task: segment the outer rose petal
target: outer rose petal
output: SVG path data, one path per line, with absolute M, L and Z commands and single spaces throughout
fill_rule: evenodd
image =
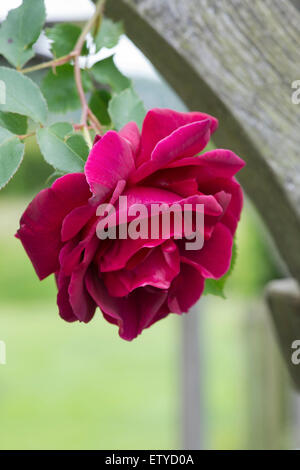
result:
M 137 160 L 137 164 L 138 166 L 150 159 L 153 151 L 158 142 L 171 134 L 178 128 L 197 121 L 201 121 L 208 118 L 211 122 L 211 134 L 217 129 L 218 125 L 217 119 L 207 114 L 195 112 L 186 113 L 182 113 L 167 109 L 153 109 L 146 114 L 143 126 L 141 140 L 141 150 Z
M 215 194 L 221 190 L 226 191 L 226 193 L 231 195 L 231 199 L 228 207 L 222 219 L 222 223 L 228 227 L 233 235 L 234 235 L 237 228 L 237 225 L 240 219 L 240 215 L 243 207 L 243 193 L 240 185 L 233 179 L 228 179 L 220 178 L 219 179 L 209 180 L 201 183 L 201 190 L 206 194 Z
M 160 319 L 157 318 L 163 306 L 167 301 L 168 293 L 167 291 L 153 288 L 148 286 L 142 289 L 138 289 L 136 292 L 137 301 L 140 306 L 140 311 L 139 326 L 138 333 L 140 334 L 143 330 L 143 329 L 147 328 Z
M 71 211 L 65 218 L 62 225 L 62 229 L 61 233 L 62 241 L 65 242 L 75 237 L 83 228 L 95 214 L 96 211 L 95 208 L 88 203 L 88 204 L 76 208 Z
M 120 337 L 128 341 L 132 340 L 140 334 L 144 328 L 148 327 L 156 321 L 155 318 L 159 313 L 163 305 L 167 299 L 167 291 L 148 287 L 137 289 L 126 297 L 119 298 L 110 296 L 107 291 L 102 280 L 97 276 L 95 272 L 89 271 L 86 278 L 86 285 L 89 292 L 101 310 L 106 320 L 114 324 L 119 326 L 119 333 Z
M 180 157 L 183 158 L 193 157 L 198 153 L 205 148 L 209 141 L 210 135 L 211 121 L 208 119 L 191 123 L 177 129 L 171 134 L 158 142 L 152 153 L 151 158 L 141 165 L 139 167 L 130 178 L 130 182 L 134 183 L 138 182 L 146 178 L 146 177 Z
M 120 329 L 119 332 L 120 336 L 125 339 L 130 341 L 136 337 L 138 333 L 138 324 L 139 320 L 138 315 L 138 306 L 135 301 L 133 296 L 131 296 L 120 298 L 113 297 L 109 295 L 103 281 L 98 276 L 96 271 L 89 270 L 85 280 L 88 291 L 96 303 L 106 316 L 112 317 L 110 321 L 118 325 Z
M 94 257 L 100 241 L 95 237 L 94 237 L 85 250 L 82 262 L 76 267 L 72 273 L 70 283 L 68 289 L 70 304 L 74 313 L 78 320 L 87 323 L 91 320 L 94 314 L 96 307 L 95 301 L 92 298 L 88 292 L 85 285 L 85 277 L 87 272 Z
M 39 278 L 42 279 L 59 270 L 59 252 L 62 246 L 61 237 L 61 226 L 63 221 L 67 214 L 75 208 L 84 205 L 91 195 L 84 174 L 69 174 L 62 177 L 55 181 L 51 188 L 46 189 L 40 192 L 29 205 L 22 217 L 20 223 L 20 228 L 15 236 L 20 239 L 35 269 Z
M 114 131 L 109 131 L 93 146 L 85 166 L 85 174 L 92 192 L 98 197 L 98 201 L 103 202 L 114 190 L 120 180 L 127 180 L 132 171 L 135 169 L 132 147 L 128 140 L 121 137 Z
M 141 138 L 140 131 L 136 123 L 135 122 L 131 122 L 126 125 L 119 131 L 119 135 L 128 141 L 131 145 L 133 152 L 134 155 L 137 155 L 140 148 Z
M 181 254 L 181 259 L 191 263 L 196 268 L 199 270 L 204 278 L 212 278 L 217 279 L 225 275 L 230 267 L 232 252 L 233 239 L 232 235 L 227 227 L 219 222 L 216 226 L 210 239 L 206 241 L 202 249 L 197 251 L 192 251 L 184 250 L 184 246 L 183 242 L 180 242 Z
M 195 188 L 201 192 L 209 194 L 223 190 L 227 192 L 227 187 L 230 181 L 235 181 L 231 178 L 246 164 L 241 159 L 232 152 L 224 150 L 217 150 L 194 157 L 181 159 L 170 163 L 167 168 L 160 169 L 153 174 L 148 176 L 142 183 L 146 186 L 153 186 L 180 194 L 185 195 L 189 195 L 189 191 L 195 191 Z M 215 180 L 225 181 L 224 188 L 220 184 L 215 191 L 210 190 L 210 181 L 213 185 Z
M 198 301 L 204 290 L 204 279 L 200 272 L 193 266 L 182 261 L 179 275 L 174 280 L 169 291 L 168 300 L 168 305 L 172 313 L 182 314 L 183 313 L 187 313 L 190 308 Z
M 229 150 L 217 149 L 192 158 L 184 158 L 184 159 L 172 162 L 168 166 L 168 168 L 179 168 L 193 166 L 198 166 L 200 171 L 194 170 L 197 174 L 197 178 L 199 182 L 214 178 L 231 178 L 245 166 L 245 162 L 233 152 Z
M 59 310 L 59 314 L 61 318 L 68 322 L 74 322 L 79 320 L 74 314 L 69 300 L 68 289 L 70 281 L 70 276 L 65 276 L 62 272 L 56 273 L 56 279 L 58 290 L 57 299 L 57 303 Z

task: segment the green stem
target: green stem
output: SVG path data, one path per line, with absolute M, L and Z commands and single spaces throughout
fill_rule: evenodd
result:
M 46 62 L 41 63 L 31 67 L 25 68 L 20 70 L 21 73 L 25 74 L 44 69 L 52 67 L 55 67 L 63 65 L 68 62 L 75 57 L 75 51 L 74 51 L 69 54 L 65 56 Z
M 30 133 L 22 135 L 17 135 L 17 137 L 21 140 L 26 140 L 24 139 L 37 135 L 35 134 L 37 133 L 33 132 L 31 133 Z
M 81 124 L 86 139 L 89 146 L 91 145 L 91 138 L 86 136 L 89 134 L 88 125 L 88 119 L 93 129 L 98 133 L 102 133 L 102 127 L 99 121 L 88 106 L 82 82 L 81 72 L 79 59 L 87 36 L 97 22 L 101 23 L 102 16 L 106 0 L 98 0 L 94 14 L 86 24 L 81 33 L 75 46 L 73 51 L 69 54 L 60 58 L 59 58 L 20 70 L 20 72 L 24 74 L 52 67 L 57 67 L 69 62 L 70 60 L 74 59 L 74 74 L 76 85 L 82 108 L 82 113 Z

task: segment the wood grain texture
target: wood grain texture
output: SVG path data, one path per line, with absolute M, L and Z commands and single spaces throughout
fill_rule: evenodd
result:
M 293 350 L 292 346 L 295 340 L 300 340 L 300 289 L 298 284 L 292 279 L 287 279 L 270 283 L 266 290 L 266 295 L 270 309 L 271 314 L 275 327 L 277 336 L 282 354 L 285 360 L 295 386 L 300 392 L 300 365 L 293 364 L 292 359 Z
M 247 167 L 240 174 L 240 180 L 268 227 L 282 256 L 292 274 L 300 283 L 300 105 L 292 104 L 292 82 L 300 79 L 300 11 L 288 0 L 166 0 L 108 0 L 107 14 L 116 19 L 123 19 L 129 36 L 147 56 L 185 102 L 190 109 L 206 111 L 218 117 L 220 121 L 220 127 L 214 138 L 217 146 L 232 149 L 247 161 Z

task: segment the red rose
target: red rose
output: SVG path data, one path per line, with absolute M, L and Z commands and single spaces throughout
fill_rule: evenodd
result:
M 29 205 L 22 217 L 17 235 L 31 260 L 40 279 L 55 273 L 58 289 L 57 301 L 61 317 L 69 322 L 77 321 L 90 322 L 98 305 L 107 321 L 119 326 L 119 334 L 123 339 L 132 340 L 146 328 L 171 313 L 181 314 L 188 311 L 200 298 L 207 278 L 218 279 L 226 273 L 230 266 L 233 239 L 240 216 L 243 202 L 242 191 L 234 176 L 244 165 L 243 161 L 230 150 L 216 150 L 197 155 L 205 148 L 218 124 L 216 118 L 200 113 L 180 113 L 169 110 L 154 109 L 146 115 L 141 136 L 136 124 L 130 123 L 119 132 L 109 131 L 101 138 L 97 138 L 86 163 L 85 173 L 65 175 L 56 181 L 51 188 L 41 191 Z M 99 218 L 96 214 L 99 204 L 110 203 L 118 209 L 120 195 L 127 196 L 128 208 L 138 203 L 150 206 L 154 203 L 202 204 L 204 208 L 204 244 L 201 250 L 186 250 L 185 239 L 177 240 L 173 231 L 169 239 L 99 239 L 96 232 Z

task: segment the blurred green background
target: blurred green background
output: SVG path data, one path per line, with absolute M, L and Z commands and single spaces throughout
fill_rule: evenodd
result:
M 34 137 L 27 142 L 25 159 L 18 174 L 0 194 L 1 229 L 0 234 L 0 340 L 5 341 L 7 349 L 7 365 L 0 365 L 0 449 L 169 449 L 182 448 L 180 422 L 180 378 L 182 319 L 173 315 L 147 330 L 131 344 L 118 338 L 117 329 L 105 321 L 99 312 L 89 325 L 67 324 L 59 318 L 56 305 L 56 291 L 53 278 L 39 282 L 19 241 L 14 238 L 20 217 L 29 201 L 44 185 L 52 170 L 40 156 Z M 227 301 L 207 296 L 199 303 L 199 334 L 203 356 L 201 373 L 203 385 L 199 399 L 202 405 L 205 448 L 232 449 L 261 448 L 283 448 L 289 445 L 291 434 L 287 380 L 275 343 L 272 328 L 262 304 L 263 289 L 267 282 L 282 275 L 268 238 L 251 204 L 247 201 L 237 236 L 239 256 L 235 270 L 227 286 Z M 182 106 L 163 82 L 153 82 L 138 78 L 135 85 L 149 108 L 158 105 L 178 108 Z

